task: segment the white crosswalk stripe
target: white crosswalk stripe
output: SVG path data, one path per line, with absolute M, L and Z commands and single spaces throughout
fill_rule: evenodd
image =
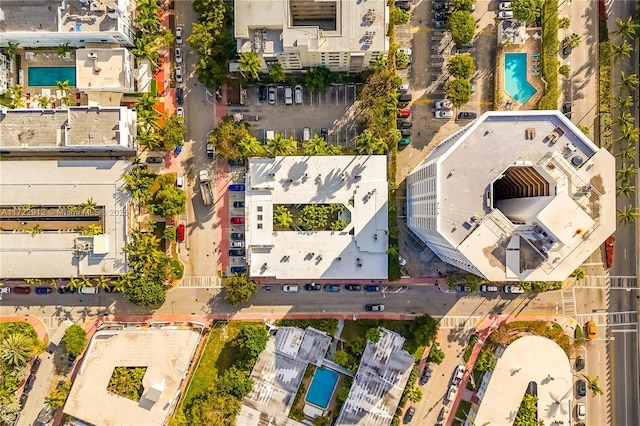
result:
M 482 320 L 483 316 L 448 316 L 444 317 L 439 317 L 439 329 L 450 329 L 469 328 L 473 328 Z
M 190 276 L 188 277 L 184 277 L 182 282 L 177 286 L 183 288 L 221 288 L 221 282 L 219 276 Z
M 578 288 L 635 288 L 639 286 L 638 279 L 634 276 L 586 276 L 584 279 L 576 281 L 574 286 Z

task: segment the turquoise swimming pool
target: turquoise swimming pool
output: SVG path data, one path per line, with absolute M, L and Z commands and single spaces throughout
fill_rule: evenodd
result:
M 505 60 L 504 70 L 505 82 L 505 91 L 517 102 L 521 105 L 526 103 L 537 91 L 527 80 L 527 53 L 505 53 Z
M 327 408 L 339 378 L 339 374 L 335 371 L 320 367 L 316 371 L 309 387 L 309 389 L 305 397 L 305 401 L 323 409 Z
M 69 81 L 69 86 L 73 87 L 76 86 L 76 71 L 75 67 L 28 67 L 28 86 L 56 86 L 58 81 Z

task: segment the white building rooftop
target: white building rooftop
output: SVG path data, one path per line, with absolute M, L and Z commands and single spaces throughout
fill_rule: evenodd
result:
M 280 279 L 305 278 L 311 279 L 322 278 L 387 278 L 388 250 L 388 195 L 386 171 L 386 156 L 321 156 L 307 157 L 290 156 L 286 157 L 250 159 L 246 181 L 246 236 L 247 256 L 250 277 L 272 277 Z M 341 231 L 306 231 L 296 224 L 297 230 L 275 232 L 273 224 L 274 206 L 283 205 L 302 208 L 305 204 L 341 204 L 345 207 L 342 216 L 350 223 Z
M 487 112 L 442 143 L 417 166 L 407 179 L 407 211 L 409 228 L 443 260 L 468 271 L 493 281 L 560 281 L 565 279 L 616 230 L 615 196 L 615 159 L 608 151 L 599 148 L 559 111 Z
M 79 90 L 86 91 L 107 91 L 125 93 L 131 93 L 135 91 L 134 80 L 134 62 L 132 53 L 127 48 L 92 48 L 76 49 L 76 85 Z M 119 104 L 119 96 L 116 103 Z

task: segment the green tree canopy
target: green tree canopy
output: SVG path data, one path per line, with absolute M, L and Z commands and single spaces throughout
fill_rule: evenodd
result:
M 464 10 L 471 11 L 476 2 L 476 0 L 451 0 L 450 5 L 456 10 Z
M 513 0 L 511 1 L 514 19 L 519 21 L 528 23 L 536 20 L 540 15 L 544 1 L 545 0 Z
M 150 308 L 156 308 L 163 304 L 165 300 L 165 288 L 160 282 L 150 277 L 137 277 L 130 287 L 125 290 L 125 295 L 128 301 L 134 304 Z
M 255 323 L 244 323 L 238 335 L 234 341 L 234 346 L 241 350 L 245 357 L 252 359 L 257 358 L 260 353 L 265 349 L 269 338 L 268 332 L 264 325 Z
M 380 332 L 378 327 L 373 327 L 369 329 L 368 329 L 365 335 L 366 339 L 370 341 L 375 343 L 379 341 L 380 339 Z
M 223 159 L 239 159 L 243 157 L 237 145 L 239 141 L 242 141 L 250 137 L 246 124 L 247 123 L 235 121 L 233 117 L 229 116 L 225 116 L 220 124 L 214 130 L 209 139 L 215 146 L 217 156 Z
M 356 150 L 359 154 L 364 155 L 370 155 L 383 154 L 387 151 L 388 147 L 386 143 L 380 138 L 375 137 L 371 131 L 367 129 L 355 137 L 356 143 Z
M 45 403 L 53 410 L 55 410 L 63 406 L 64 406 L 70 392 L 72 385 L 72 381 L 67 381 L 57 385 L 55 389 L 51 393 L 48 397 L 45 398 Z
M 304 155 L 314 156 L 335 155 L 339 155 L 342 150 L 338 147 L 327 143 L 324 138 L 319 136 L 316 133 L 312 139 L 305 143 L 304 148 Z
M 218 394 L 212 389 L 201 394 L 192 401 L 186 413 L 187 424 L 192 425 L 236 426 L 236 417 L 240 410 L 240 401 L 236 398 L 230 395 L 224 395 Z
M 132 167 L 122 176 L 125 181 L 125 189 L 131 194 L 134 199 L 143 204 L 151 199 L 151 195 L 150 190 L 154 183 L 156 175 L 150 171 L 146 165 L 137 163 L 134 163 Z
M 250 372 L 245 370 L 239 370 L 236 366 L 232 366 L 224 372 L 217 385 L 217 389 L 220 394 L 224 394 L 231 395 L 239 399 L 241 399 L 249 393 L 253 386 L 253 381 L 250 377 Z
M 409 22 L 411 16 L 409 12 L 405 11 L 398 7 L 392 7 L 390 10 L 390 23 L 393 25 L 401 25 L 405 24 Z
M 283 205 L 279 205 L 275 207 L 273 219 L 274 227 L 286 228 L 290 227 L 293 221 L 293 217 L 291 213 L 288 208 Z
M 234 274 L 228 281 L 225 287 L 225 300 L 234 306 L 248 302 L 249 300 L 257 290 L 255 282 L 247 279 L 246 275 L 240 274 Z
M 431 362 L 439 365 L 444 360 L 445 356 L 445 354 L 441 349 L 438 343 L 434 343 L 431 348 L 427 359 L 427 362 Z
M 458 108 L 469 102 L 471 95 L 471 84 L 469 80 L 461 79 L 455 79 L 448 81 L 445 85 L 446 98 L 450 100 L 454 107 Z
M 452 38 L 457 44 L 466 44 L 471 42 L 475 35 L 475 20 L 470 12 L 466 10 L 460 10 L 451 14 L 446 24 L 447 29 L 451 32 Z
M 286 80 L 286 74 L 282 66 L 278 64 L 275 64 L 270 66 L 269 70 L 269 74 L 273 81 L 277 83 L 282 82 Z
M 157 191 L 154 198 L 154 204 L 148 207 L 150 211 L 155 214 L 163 217 L 167 217 L 184 213 L 186 206 L 186 195 L 183 190 L 174 185 L 166 185 Z
M 544 424 L 542 420 L 538 421 L 537 419 L 538 415 L 538 397 L 529 394 L 525 394 L 518 411 L 514 422 L 514 426 L 534 426 L 538 425 L 541 426 Z
M 65 346 L 65 350 L 70 354 L 77 357 L 83 352 L 87 344 L 87 338 L 86 333 L 82 327 L 76 324 L 74 324 L 67 328 L 65 332 L 62 340 Z
M 327 208 L 323 205 L 314 204 L 310 204 L 304 206 L 300 215 L 300 223 L 310 230 L 316 230 L 323 229 L 327 226 L 329 213 Z
M 33 356 L 36 346 L 33 338 L 21 333 L 10 333 L 0 340 L 0 352 L 3 362 L 12 367 L 22 367 L 26 365 L 31 357 Z
M 309 91 L 314 92 L 322 92 L 328 88 L 333 81 L 333 75 L 329 69 L 324 67 L 313 68 L 310 72 L 308 72 L 305 78 L 305 82 Z
M 286 138 L 281 134 L 275 134 L 273 139 L 268 140 L 266 147 L 267 155 L 268 153 L 271 157 L 280 156 L 294 155 L 296 151 L 297 144 L 293 137 Z
M 450 74 L 456 78 L 464 79 L 468 79 L 474 74 L 476 70 L 474 61 L 472 56 L 468 54 L 460 54 L 452 57 L 449 61 L 447 67 Z
M 183 116 L 182 118 L 176 115 L 168 115 L 165 116 L 163 125 L 160 131 L 163 141 L 163 149 L 168 151 L 173 149 L 177 146 L 182 146 L 186 135 L 186 129 Z
M 259 80 L 259 72 L 261 68 L 261 61 L 255 52 L 249 51 L 251 52 L 243 52 L 240 56 L 238 62 L 240 71 L 247 74 L 250 78 Z

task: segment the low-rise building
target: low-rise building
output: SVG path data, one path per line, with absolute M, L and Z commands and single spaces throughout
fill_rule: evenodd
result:
M 76 50 L 76 87 L 87 93 L 90 106 L 93 102 L 98 105 L 120 105 L 121 93 L 131 93 L 135 92 L 134 56 L 127 48 L 102 48 L 90 47 Z M 113 99 L 104 99 L 109 96 Z
M 487 112 L 442 142 L 407 176 L 407 226 L 443 261 L 491 281 L 563 281 L 616 230 L 616 193 L 615 158 L 605 149 L 601 149 L 559 111 Z
M 355 1 L 351 0 L 276 0 L 267 2 L 260 0 L 235 0 L 234 5 L 234 26 L 238 52 L 256 52 L 262 61 L 262 71 L 267 71 L 269 65 L 279 64 L 287 71 L 306 69 L 323 66 L 333 71 L 352 72 L 359 72 L 370 67 L 376 59 L 386 56 L 389 49 L 389 40 L 387 36 L 387 28 L 389 21 L 389 8 L 384 0 Z

